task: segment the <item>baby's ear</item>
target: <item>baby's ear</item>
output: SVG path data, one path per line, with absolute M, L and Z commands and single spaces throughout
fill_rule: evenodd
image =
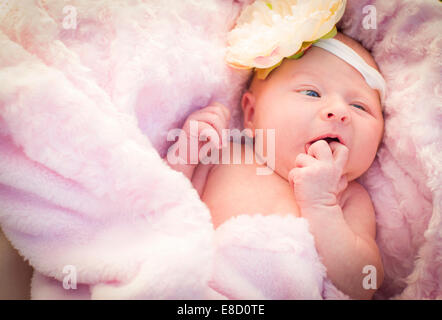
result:
M 243 113 L 244 123 L 244 128 L 248 128 L 252 130 L 254 137 L 254 124 L 255 102 L 255 97 L 251 91 L 246 91 L 243 95 L 241 101 L 241 105 Z

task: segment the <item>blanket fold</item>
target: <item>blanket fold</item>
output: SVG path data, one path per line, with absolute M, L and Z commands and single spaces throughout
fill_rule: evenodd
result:
M 308 228 L 308 220 L 288 215 L 275 214 L 265 216 L 259 214 L 235 216 L 224 223 L 215 231 L 213 246 L 214 254 L 210 278 L 207 283 L 208 289 L 203 299 L 215 299 L 252 300 L 273 299 L 281 300 L 288 299 L 349 299 L 349 297 L 336 288 L 327 277 L 326 270 L 314 246 L 314 239 Z M 138 272 L 136 276 L 129 284 L 103 283 L 93 286 L 81 284 L 75 289 L 65 289 L 61 283 L 38 273 L 33 276 L 33 299 L 57 299 L 122 298 L 133 299 L 146 297 L 146 289 L 143 284 L 156 280 L 155 263 L 148 261 Z M 192 274 L 192 270 L 185 270 L 190 257 L 182 255 L 181 272 Z M 140 288 L 144 289 L 144 294 L 134 295 Z M 175 250 L 168 255 L 180 255 L 179 251 Z M 157 286 L 156 295 L 160 294 Z
M 214 269 L 212 277 L 209 283 L 210 287 L 229 299 L 273 299 L 277 300 L 290 299 L 349 299 L 346 295 L 341 292 L 327 279 L 326 270 L 314 246 L 314 239 L 308 228 L 308 221 L 303 218 L 297 218 L 291 215 L 280 215 L 276 213 L 268 216 L 256 215 L 241 215 L 230 219 L 224 223 L 215 232 L 215 248 Z

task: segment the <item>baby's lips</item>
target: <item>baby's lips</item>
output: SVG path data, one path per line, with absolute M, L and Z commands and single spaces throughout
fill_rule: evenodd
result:
M 305 153 L 308 154 L 308 151 L 312 144 L 316 142 L 322 140 L 326 141 L 329 145 L 334 142 L 336 142 L 336 143 L 344 145 L 345 144 L 343 144 L 340 142 L 335 141 L 329 142 L 328 142 L 324 139 L 320 139 L 313 142 L 313 143 L 311 142 L 307 143 L 305 146 Z

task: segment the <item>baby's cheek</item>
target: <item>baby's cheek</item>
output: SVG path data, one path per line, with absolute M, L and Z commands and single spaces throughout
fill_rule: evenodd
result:
M 289 152 L 277 153 L 276 152 L 275 170 L 278 175 L 288 180 L 288 176 L 290 171 L 296 166 L 296 156 L 300 153 L 298 152 L 293 152 L 287 151 Z
M 349 157 L 344 172 L 348 173 L 349 180 L 355 179 L 359 177 L 368 170 L 372 163 L 376 155 L 377 145 L 372 141 L 364 141 L 349 150 Z

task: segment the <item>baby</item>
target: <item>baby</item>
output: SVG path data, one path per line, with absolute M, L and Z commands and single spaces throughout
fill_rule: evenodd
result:
M 278 212 L 307 218 L 319 254 L 327 270 L 327 275 L 337 288 L 354 299 L 370 299 L 376 290 L 363 288 L 365 266 L 375 267 L 378 289 L 383 279 L 383 266 L 375 240 L 376 231 L 374 210 L 368 192 L 355 180 L 369 168 L 374 159 L 383 135 L 383 116 L 379 93 L 359 71 L 339 57 L 320 47 L 313 46 L 298 60 L 286 59 L 263 80 L 254 76 L 248 89 L 241 101 L 244 118 L 244 125 L 254 137 L 257 129 L 264 129 L 262 161 L 268 148 L 266 134 L 269 129 L 274 129 L 275 161 L 271 168 L 272 174 L 258 175 L 256 169 L 265 167 L 269 164 L 254 158 L 253 163 L 245 164 L 244 155 L 247 148 L 254 148 L 256 144 L 242 144 L 241 164 L 234 164 L 232 160 L 227 164 L 191 164 L 187 156 L 186 163 L 169 165 L 188 177 L 210 210 L 215 229 L 233 216 L 248 213 L 260 213 L 266 215 Z M 210 127 L 218 135 L 214 141 L 221 140 L 222 130 L 228 128 L 229 112 L 223 105 L 215 103 L 190 115 L 183 126 L 184 135 L 180 136 L 174 146 L 188 148 L 190 136 L 190 124 L 192 120 L 198 122 L 198 134 Z M 339 32 L 334 38 L 350 47 L 370 66 L 377 69 L 374 59 L 360 44 Z M 221 147 L 233 150 L 233 142 Z M 199 141 L 198 151 L 208 142 Z

